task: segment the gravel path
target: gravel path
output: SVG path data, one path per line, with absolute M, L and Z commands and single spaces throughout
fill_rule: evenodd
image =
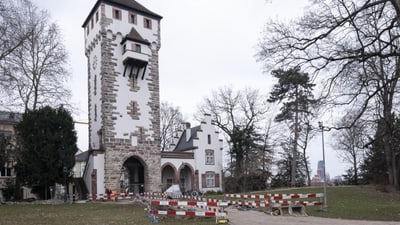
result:
M 228 217 L 231 225 L 287 225 L 300 225 L 304 224 L 311 225 L 339 225 L 337 224 L 344 225 L 400 225 L 400 222 L 393 222 L 371 221 L 350 220 L 338 219 L 332 219 L 316 217 L 306 216 L 295 217 L 291 216 L 271 216 L 264 213 L 250 210 L 248 211 L 240 211 L 236 209 L 227 209 L 228 213 Z

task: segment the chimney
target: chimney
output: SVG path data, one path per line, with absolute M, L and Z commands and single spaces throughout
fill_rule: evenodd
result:
M 187 143 L 190 139 L 191 135 L 191 129 L 190 124 L 188 121 L 186 124 L 186 141 Z

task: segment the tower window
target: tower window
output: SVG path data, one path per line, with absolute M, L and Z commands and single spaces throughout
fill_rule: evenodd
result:
M 89 34 L 89 24 L 86 28 L 86 32 L 88 36 Z
M 144 19 L 144 27 L 150 29 L 152 29 L 152 23 L 151 19 L 145 18 Z
M 208 144 L 211 144 L 211 135 L 206 136 L 208 137 Z
M 141 45 L 139 44 L 132 44 L 132 47 L 133 51 L 140 53 L 141 53 Z
M 99 15 L 98 10 L 95 15 L 96 19 L 96 21 L 97 23 L 99 19 Z
M 94 26 L 94 22 L 92 17 L 91 22 L 91 28 L 92 30 Z
M 129 22 L 133 24 L 137 24 L 137 18 L 136 14 L 130 13 L 129 16 Z
M 94 121 L 97 121 L 97 104 L 95 104 L 94 107 Z
M 116 19 L 121 20 L 121 10 L 115 9 L 113 9 L 113 18 Z
M 97 93 L 97 90 L 96 92 L 97 88 L 97 75 L 94 75 L 94 95 L 98 94 Z

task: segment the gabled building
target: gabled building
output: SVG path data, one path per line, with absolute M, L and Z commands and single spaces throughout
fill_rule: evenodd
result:
M 211 115 L 205 115 L 204 121 L 202 121 L 200 125 L 194 127 L 190 127 L 190 124 L 187 124 L 186 129 L 181 132 L 180 136 L 176 139 L 176 143 L 172 150 L 173 151 L 166 151 L 161 153 L 162 175 L 162 186 L 164 190 L 173 184 L 179 184 L 182 192 L 187 192 L 198 191 L 202 192 L 213 191 L 222 191 L 223 159 L 223 141 L 219 138 L 219 134 L 211 120 Z

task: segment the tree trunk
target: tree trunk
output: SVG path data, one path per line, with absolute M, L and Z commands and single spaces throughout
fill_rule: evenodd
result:
M 294 143 L 292 155 L 291 175 L 291 187 L 295 187 L 296 185 L 296 178 L 297 160 L 297 151 L 298 133 L 298 125 L 299 121 L 298 108 L 298 88 L 296 85 L 295 95 L 296 97 L 295 110 L 294 137 Z

